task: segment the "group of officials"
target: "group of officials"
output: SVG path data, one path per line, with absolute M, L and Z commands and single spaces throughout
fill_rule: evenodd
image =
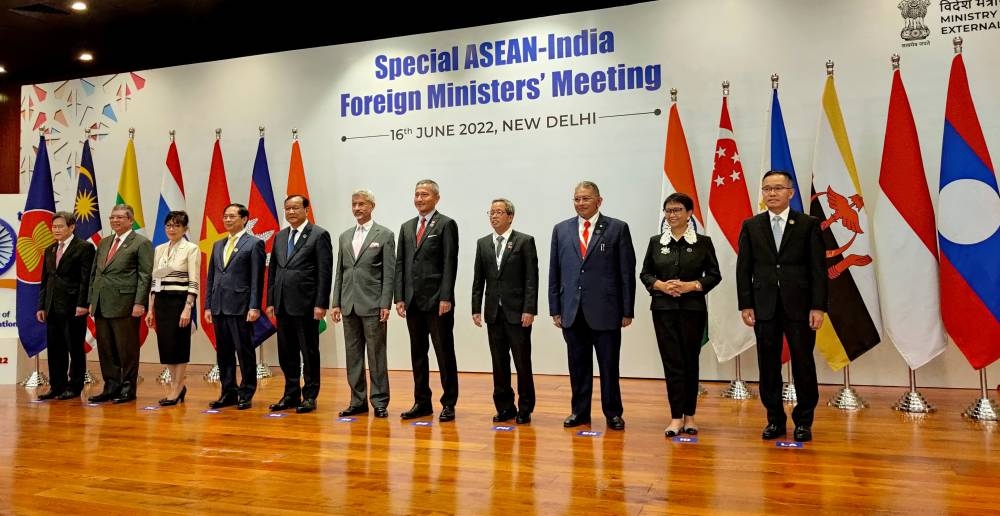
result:
M 270 259 L 265 257 L 264 242 L 246 230 L 248 208 L 234 202 L 222 214 L 227 236 L 214 244 L 203 290 L 197 281 L 201 257 L 198 247 L 184 239 L 189 219 L 185 212 L 170 212 L 165 221 L 169 241 L 153 249 L 148 239 L 132 231 L 133 211 L 128 205 L 114 206 L 109 220 L 114 234 L 94 246 L 73 237 L 74 215 L 58 211 L 52 221 L 56 243 L 46 250 L 38 319 L 48 323 L 49 364 L 53 387 L 41 399 L 73 399 L 82 392 L 85 359 L 83 347 L 87 313 L 95 317 L 104 390 L 89 401 L 123 403 L 135 400 L 141 318 L 157 332 L 161 362 L 171 367 L 171 393 L 159 403 L 168 406 L 185 401 L 184 368 L 190 356 L 190 324 L 197 296 L 204 295 L 204 320 L 214 326 L 222 395 L 209 406 L 249 409 L 257 386 L 252 327 L 263 314 L 277 321 L 279 362 L 285 378 L 283 395 L 269 410 L 315 411 L 320 385 L 319 328 L 329 309 L 333 322 L 343 322 L 350 401 L 340 417 L 369 413 L 385 419 L 390 399 L 386 355 L 386 330 L 392 307 L 408 324 L 415 403 L 400 416 L 406 420 L 434 415 L 427 354 L 433 345 L 442 382 L 439 421 L 453 421 L 459 392 L 454 335 L 458 242 L 457 222 L 438 211 L 439 185 L 426 178 L 415 185 L 414 200 L 417 216 L 403 223 L 398 235 L 373 221 L 374 193 L 359 189 L 351 195 L 351 208 L 357 224 L 339 235 L 335 262 L 331 234 L 308 220 L 310 201 L 304 195 L 290 195 L 283 204 L 287 226 L 276 235 Z M 768 412 L 764 440 L 786 436 L 786 417 L 781 401 L 780 364 L 783 336 L 789 344 L 799 400 L 792 414 L 795 440 L 810 441 L 813 412 L 818 401 L 813 346 L 826 309 L 825 249 L 817 219 L 788 209 L 795 187 L 789 173 L 772 170 L 764 175 L 762 191 L 768 210 L 745 221 L 740 234 L 736 278 L 741 319 L 756 331 L 762 402 Z M 602 198 L 597 184 L 584 180 L 574 189 L 575 216 L 555 225 L 551 239 L 548 302 L 553 324 L 561 330 L 566 343 L 572 392 L 571 411 L 563 426 L 590 425 L 595 350 L 599 369 L 602 411 L 609 429 L 625 429 L 619 378 L 621 331 L 634 319 L 636 259 L 628 224 L 600 213 Z M 651 296 L 653 323 L 666 379 L 671 418 L 664 435 L 697 434 L 698 355 L 706 332 L 707 310 L 705 295 L 723 279 L 711 240 L 691 229 L 692 198 L 680 192 L 663 201 L 665 231 L 650 238 L 639 279 Z M 493 199 L 487 214 L 493 231 L 476 242 L 471 317 L 476 326 L 486 325 L 493 367 L 495 422 L 529 423 L 536 402 L 531 363 L 531 329 L 538 309 L 539 269 L 534 237 L 511 229 L 516 209 L 509 199 Z M 511 383 L 511 358 L 517 373 L 517 397 Z M 242 375 L 236 382 L 237 359 Z M 366 355 L 370 382 L 365 378 Z

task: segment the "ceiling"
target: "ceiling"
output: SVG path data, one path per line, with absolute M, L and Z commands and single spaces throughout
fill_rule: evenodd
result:
M 0 65 L 8 71 L 0 76 L 0 85 L 29 84 L 252 55 L 452 29 L 625 5 L 640 2 L 583 0 L 571 2 L 448 3 L 414 2 L 398 6 L 380 2 L 339 2 L 325 0 L 89 0 L 87 12 L 78 13 L 70 9 L 71 0 L 0 0 Z M 87 64 L 76 59 L 83 49 L 92 52 L 95 60 Z

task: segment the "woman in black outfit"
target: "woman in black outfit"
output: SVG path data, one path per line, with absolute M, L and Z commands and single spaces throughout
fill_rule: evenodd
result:
M 694 418 L 698 393 L 699 369 L 699 355 L 706 331 L 707 311 L 705 295 L 721 281 L 718 261 L 710 238 L 696 233 L 690 223 L 693 207 L 693 200 L 684 193 L 674 193 L 666 198 L 663 205 L 664 215 L 669 228 L 661 234 L 650 238 L 639 279 L 652 296 L 651 307 L 653 322 L 666 380 L 672 420 L 664 432 L 667 437 L 673 437 L 683 432 L 692 435 L 699 433 Z

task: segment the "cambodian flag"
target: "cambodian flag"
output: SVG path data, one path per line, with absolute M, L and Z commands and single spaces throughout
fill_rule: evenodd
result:
M 946 330 L 975 369 L 985 368 L 1000 357 L 1000 241 L 1000 192 L 994 170 L 971 96 L 963 59 L 959 52 L 953 59 L 947 94 L 938 203 L 938 232 L 940 251 L 941 309 Z
M 51 231 L 51 223 L 55 208 L 52 178 L 49 158 L 45 138 L 41 136 L 24 210 L 21 215 L 16 248 L 16 316 L 19 338 L 28 356 L 34 357 L 47 347 L 46 326 L 36 319 L 40 293 L 40 284 L 44 263 L 44 253 L 47 248 L 55 243 L 55 239 Z
M 263 136 L 260 137 L 252 174 L 252 179 L 248 207 L 250 215 L 246 228 L 247 231 L 265 242 L 265 251 L 269 261 L 275 235 L 279 229 L 276 206 L 266 156 Z M 254 323 L 253 340 L 255 346 L 259 346 L 276 332 L 275 324 L 265 315 L 263 315 Z M 267 280 L 265 275 L 264 288 L 261 299 L 262 305 L 266 304 L 267 294 Z M 263 305 L 260 311 L 264 314 Z

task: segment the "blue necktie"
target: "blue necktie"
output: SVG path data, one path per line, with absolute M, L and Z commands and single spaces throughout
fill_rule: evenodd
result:
M 293 253 L 295 244 L 295 238 L 297 230 L 292 228 L 288 241 L 287 246 L 287 251 L 286 256 L 290 256 Z

